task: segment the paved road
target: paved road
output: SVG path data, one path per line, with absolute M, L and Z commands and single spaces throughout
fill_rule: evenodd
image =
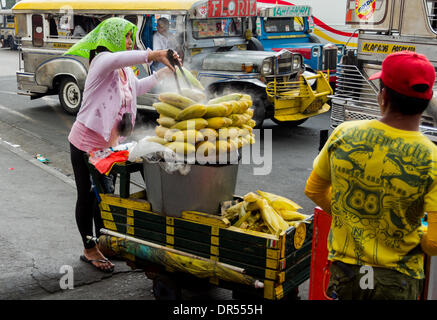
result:
M 8 256 L 17 259 L 14 266 L 16 280 L 16 268 L 23 268 L 32 275 L 27 286 L 21 293 L 21 297 L 39 299 L 153 299 L 150 293 L 151 283 L 142 273 L 120 266 L 120 273 L 105 278 L 97 274 L 90 279 L 85 276 L 86 268 L 82 270 L 84 275 L 75 290 L 62 291 L 52 286 L 41 286 L 41 279 L 55 277 L 55 273 L 59 273 L 59 263 L 54 266 L 46 265 L 57 260 L 56 255 L 60 255 L 81 266 L 77 260 L 80 250 L 80 246 L 73 217 L 74 200 L 72 182 L 72 170 L 69 158 L 68 134 L 75 117 L 63 113 L 56 96 L 33 100 L 16 94 L 16 83 L 15 72 L 18 66 L 18 54 L 7 49 L 0 49 L 0 60 L 2 64 L 0 75 L 0 136 L 2 144 L 12 150 L 21 150 L 29 162 L 37 152 L 52 161 L 46 166 L 52 175 L 56 172 L 63 177 L 70 195 L 64 195 L 68 201 L 63 207 L 63 223 L 68 223 L 68 237 L 72 244 L 69 249 L 61 246 L 66 252 L 58 250 L 45 250 L 43 256 L 37 246 L 27 246 L 26 241 L 31 240 L 32 225 L 28 211 L 18 212 L 13 216 L 15 225 L 22 226 L 20 238 L 13 237 L 14 233 L 4 224 L 0 224 L 0 240 L 8 240 L 9 246 L 2 246 L 1 251 Z M 329 113 L 309 120 L 298 128 L 286 128 L 278 126 L 269 120 L 265 122 L 264 129 L 271 130 L 272 138 L 272 171 L 266 175 L 254 175 L 254 169 L 261 166 L 253 164 L 240 165 L 236 193 L 241 195 L 260 189 L 286 196 L 300 204 L 306 213 L 312 213 L 314 205 L 304 194 L 304 187 L 312 166 L 312 161 L 318 152 L 319 140 L 319 130 L 329 128 Z M 23 178 L 20 183 L 25 184 L 28 180 L 29 193 L 36 189 L 35 202 L 45 202 L 44 193 L 56 195 L 56 190 L 44 189 L 44 185 L 32 180 L 32 171 L 28 172 L 27 180 Z M 132 138 L 136 140 L 153 131 L 153 122 L 147 120 L 147 115 L 141 115 Z M 41 235 L 47 243 L 56 243 L 63 235 L 58 232 L 51 232 L 50 228 L 45 228 Z M 211 298 L 230 299 L 230 292 L 226 290 L 218 290 L 211 293 Z M 7 290 L 0 291 L 1 298 L 17 298 L 17 293 L 12 284 L 9 297 Z M 300 287 L 300 297 L 305 300 L 308 295 L 308 281 Z M 55 209 L 46 210 L 47 221 L 56 217 Z M 34 276 L 35 260 L 40 266 L 40 278 Z M 22 160 L 16 152 L 7 159 L 15 159 L 16 164 Z M 8 270 L 8 264 L 0 257 L 0 266 Z M 140 175 L 133 177 L 138 183 L 143 184 Z M 14 211 L 14 204 L 9 204 L 8 211 Z M 19 247 L 22 254 L 11 253 Z M 196 293 L 187 293 L 186 297 L 194 297 Z M 4 208 L 0 208 L 1 215 L 6 212 Z M 9 168 L 1 164 L 2 171 Z M 17 187 L 14 192 L 19 193 L 21 188 Z M 34 290 L 28 289 L 35 285 Z M 83 286 L 86 282 L 91 285 Z M 36 284 L 31 281 L 37 279 Z

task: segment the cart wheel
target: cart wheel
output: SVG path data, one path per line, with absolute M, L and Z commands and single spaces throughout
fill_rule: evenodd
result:
M 164 275 L 158 275 L 153 281 L 153 293 L 156 300 L 181 300 L 181 288 L 177 284 L 175 280 L 168 276 Z

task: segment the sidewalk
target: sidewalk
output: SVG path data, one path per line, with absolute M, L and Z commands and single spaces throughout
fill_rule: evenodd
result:
M 31 299 L 46 294 L 54 293 L 61 290 L 59 281 L 62 276 L 60 272 L 61 267 L 65 265 L 73 267 L 74 273 L 74 287 L 99 281 L 113 275 L 100 272 L 91 266 L 80 261 L 79 257 L 83 249 L 74 216 L 74 211 L 76 196 L 74 181 L 48 165 L 43 164 L 33 158 L 18 147 L 0 139 L 0 267 L 0 299 Z M 115 261 L 116 268 L 114 274 L 131 270 L 125 263 Z

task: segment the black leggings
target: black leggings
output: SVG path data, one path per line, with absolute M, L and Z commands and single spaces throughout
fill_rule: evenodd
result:
M 75 218 L 85 249 L 89 249 L 95 247 L 96 243 L 87 239 L 86 236 L 93 236 L 93 220 L 96 233 L 96 237 L 100 237 L 100 229 L 103 228 L 103 223 L 95 194 L 91 187 L 90 173 L 84 158 L 85 152 L 78 149 L 70 143 L 71 161 L 74 173 L 77 192 L 77 199 L 75 211 Z

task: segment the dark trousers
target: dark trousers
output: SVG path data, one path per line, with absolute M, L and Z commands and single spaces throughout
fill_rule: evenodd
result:
M 80 150 L 70 143 L 71 159 L 77 191 L 77 199 L 75 211 L 75 215 L 77 226 L 79 230 L 85 249 L 93 248 L 96 245 L 94 241 L 89 241 L 85 236 L 93 236 L 93 222 L 96 233 L 95 236 L 97 237 L 101 236 L 99 231 L 103 226 L 103 222 L 100 213 L 95 193 L 92 189 L 90 174 L 87 164 L 86 164 L 84 156 L 86 152 Z
M 334 297 L 340 300 L 417 300 L 421 294 L 423 289 L 423 280 L 413 278 L 394 270 L 376 267 L 372 268 L 373 272 L 373 288 L 363 287 L 363 283 L 368 284 L 366 276 L 366 272 L 360 273 L 362 266 L 346 264 L 339 262 L 334 262 L 330 268 L 331 275 L 327 292 L 329 297 Z

